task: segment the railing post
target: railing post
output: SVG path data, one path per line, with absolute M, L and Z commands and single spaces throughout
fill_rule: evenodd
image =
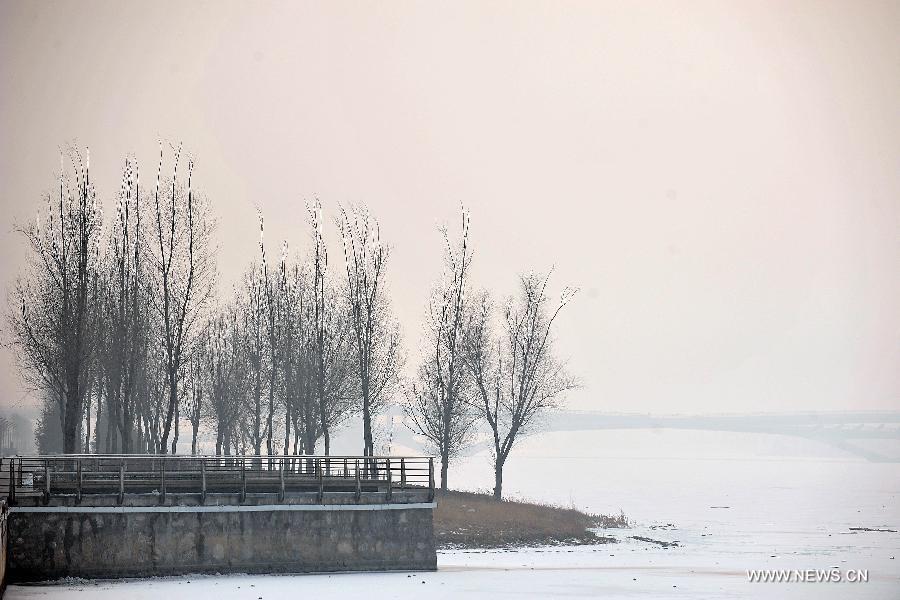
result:
M 405 458 L 400 458 L 401 474 L 401 489 L 405 491 L 406 487 L 406 473 Z
M 51 493 L 50 477 L 49 460 L 45 458 L 44 463 L 45 485 L 44 504 L 49 503 L 50 491 Z
M 386 468 L 387 490 L 387 500 L 389 504 L 392 499 L 392 477 L 390 460 L 388 457 L 386 460 Z
M 246 498 L 246 471 L 245 464 L 246 462 L 244 458 L 241 458 L 241 487 L 240 502 L 243 503 Z
M 361 496 L 361 485 L 360 478 L 359 461 L 358 458 L 355 462 L 355 498 L 358 503 Z
M 80 458 L 76 460 L 77 486 L 76 503 L 80 504 L 82 497 L 82 462 Z
M 16 485 L 14 467 L 14 459 L 11 458 L 9 471 L 10 477 L 10 483 L 8 497 L 8 502 L 10 506 L 15 505 L 16 501 L 15 492 L 16 494 Z M 20 460 L 20 470 L 21 468 L 21 458 Z
M 119 488 L 118 503 L 119 505 L 123 504 L 124 498 L 124 470 L 125 472 L 124 459 L 119 467 Z
M 324 499 L 324 483 L 323 479 L 322 470 L 321 459 L 317 458 L 315 460 L 316 475 L 318 480 L 318 501 L 321 503 Z
M 435 492 L 434 463 L 434 458 L 429 456 L 429 500 L 430 502 L 434 500 Z
M 166 499 L 166 460 L 163 456 L 161 463 L 161 486 L 159 499 L 161 504 L 164 504 Z
M 206 461 L 203 459 L 201 459 L 201 504 L 205 504 L 206 498 Z
M 347 458 L 343 458 L 343 477 L 346 478 L 349 476 L 348 467 L 348 462 Z
M 279 469 L 279 481 L 280 489 L 279 498 L 279 502 L 283 502 L 285 498 L 285 489 L 284 458 L 279 461 L 280 466 Z

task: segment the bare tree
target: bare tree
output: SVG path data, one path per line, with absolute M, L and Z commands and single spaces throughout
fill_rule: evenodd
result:
M 566 372 L 565 366 L 553 353 L 552 325 L 563 307 L 571 300 L 576 290 L 565 288 L 557 306 L 552 309 L 546 292 L 550 274 L 542 276 L 532 274 L 521 277 L 519 296 L 506 302 L 500 335 L 495 339 L 490 331 L 491 307 L 486 293 L 470 313 L 465 339 L 465 362 L 476 391 L 472 405 L 489 428 L 492 436 L 495 474 L 494 499 L 502 498 L 503 468 L 517 440 L 529 432 L 543 412 L 555 406 L 566 392 L 578 386 L 578 382 Z
M 472 255 L 468 244 L 469 214 L 463 210 L 462 219 L 462 233 L 457 246 L 452 243 L 448 231 L 443 231 L 446 245 L 445 262 L 446 272 L 430 303 L 423 362 L 419 368 L 416 380 L 408 389 L 404 410 L 410 421 L 413 432 L 426 438 L 441 457 L 441 490 L 447 490 L 449 463 L 468 442 L 474 431 L 474 417 L 468 402 L 468 387 L 462 358 L 464 321 L 466 310 L 467 277 Z
M 268 353 L 268 400 L 266 426 L 267 455 L 276 454 L 274 445 L 275 427 L 274 419 L 279 386 L 283 381 L 284 368 L 281 337 L 284 326 L 284 305 L 287 298 L 287 242 L 283 242 L 281 257 L 277 274 L 270 273 L 265 248 L 263 219 L 260 213 L 260 247 L 262 266 L 262 279 L 265 302 L 265 324 Z
M 391 315 L 383 279 L 388 250 L 381 242 L 378 224 L 365 208 L 357 207 L 348 211 L 341 207 L 340 227 L 343 245 L 347 279 L 345 290 L 353 343 L 352 347 L 359 387 L 363 424 L 363 456 L 374 456 L 373 417 L 378 413 L 395 390 L 403 358 L 400 348 L 399 328 Z
M 111 229 L 103 267 L 103 293 L 99 295 L 100 316 L 95 329 L 101 342 L 98 346 L 98 379 L 102 379 L 106 398 L 106 434 L 103 446 L 106 452 L 116 452 L 121 438 L 121 450 L 126 453 L 131 452 L 135 430 L 137 378 L 148 373 L 142 366 L 146 359 L 150 312 L 146 287 L 143 280 L 144 256 L 141 240 L 141 203 L 138 168 L 134 160 L 126 159 L 120 193 L 117 200 L 115 217 Z M 100 428 L 103 403 L 98 395 L 96 437 L 95 447 L 100 451 Z
M 248 434 L 255 455 L 261 454 L 262 443 L 265 436 L 264 425 L 264 412 L 263 401 L 266 365 L 264 298 L 264 284 L 258 267 L 254 262 L 244 277 L 244 284 L 240 300 L 241 322 L 237 325 L 245 348 L 242 357 L 247 360 L 246 367 L 249 377 L 249 394 L 245 411 L 250 420 Z
M 185 359 L 193 330 L 212 291 L 215 274 L 215 267 L 209 246 L 212 223 L 206 204 L 196 197 L 192 185 L 193 160 L 188 160 L 187 190 L 179 188 L 177 176 L 181 152 L 180 146 L 175 152 L 172 179 L 164 188 L 161 178 L 163 151 L 160 145 L 160 158 L 154 195 L 151 231 L 152 243 L 148 243 L 150 269 L 154 284 L 153 303 L 160 320 L 160 343 L 164 351 L 165 388 L 167 400 L 161 415 L 156 416 L 161 420 L 156 452 L 168 452 L 168 442 L 180 397 L 179 389 L 184 373 Z
M 305 284 L 301 268 L 296 264 L 289 270 L 285 263 L 284 276 L 284 301 L 282 351 L 283 361 L 282 384 L 282 400 L 284 407 L 284 454 L 297 454 L 300 442 L 302 438 L 299 420 L 303 399 L 306 395 L 305 384 L 307 380 L 306 373 L 306 357 L 303 338 L 305 324 L 304 307 L 304 294 Z M 290 449 L 293 432 L 293 451 Z
M 10 310 L 11 329 L 23 370 L 35 389 L 49 390 L 57 400 L 62 431 L 64 452 L 78 452 L 81 447 L 81 431 L 85 399 L 93 360 L 94 340 L 90 326 L 91 312 L 94 306 L 91 295 L 100 257 L 100 236 L 102 224 L 102 213 L 97 203 L 96 192 L 90 178 L 89 154 L 85 162 L 76 151 L 71 150 L 70 157 L 74 172 L 74 183 L 61 169 L 57 199 L 47 196 L 46 227 L 42 228 L 39 217 L 32 225 L 19 229 L 28 241 L 34 256 L 31 272 L 18 280 L 14 295 L 20 310 Z
M 327 273 L 327 255 L 322 234 L 321 209 L 317 203 L 309 208 L 314 244 L 308 260 L 289 268 L 285 242 L 277 270 L 271 270 L 264 240 L 264 221 L 260 215 L 260 263 L 251 264 L 235 299 L 235 309 L 240 316 L 218 329 L 227 329 L 231 337 L 240 341 L 239 351 L 232 353 L 232 372 L 242 374 L 244 394 L 239 395 L 237 412 L 232 412 L 234 405 L 215 383 L 210 383 L 210 409 L 207 413 L 218 429 L 221 448 L 227 453 L 232 448 L 247 446 L 260 455 L 265 440 L 267 455 L 275 455 L 276 436 L 283 432 L 283 453 L 289 453 L 293 435 L 293 452 L 314 453 L 319 440 L 324 439 L 324 452 L 330 454 L 330 432 L 354 412 L 355 404 L 351 389 L 353 378 L 348 321 L 341 305 L 341 297 Z M 222 352 L 214 351 L 212 357 L 219 357 Z M 276 417 L 283 414 L 283 422 Z
M 330 455 L 330 426 L 328 417 L 329 409 L 326 398 L 325 389 L 326 371 L 325 367 L 326 339 L 329 335 L 327 328 L 325 283 L 328 259 L 323 237 L 322 226 L 321 204 L 317 200 L 314 204 L 308 207 L 314 242 L 312 261 L 313 278 L 312 282 L 313 290 L 313 321 L 314 329 L 312 340 L 314 382 L 322 434 L 324 438 L 324 455 Z
M 301 330 L 301 343 L 299 360 L 300 398 L 298 429 L 304 440 L 304 453 L 313 454 L 318 440 L 323 439 L 325 455 L 330 454 L 330 432 L 342 423 L 354 412 L 356 405 L 352 394 L 353 368 L 351 345 L 351 331 L 344 311 L 340 310 L 340 297 L 329 279 L 319 283 L 318 292 L 314 288 L 308 290 L 303 319 L 305 326 Z M 314 265 L 310 264 L 308 280 L 315 283 Z

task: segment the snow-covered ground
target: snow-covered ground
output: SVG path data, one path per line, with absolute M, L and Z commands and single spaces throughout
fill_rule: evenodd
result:
M 93 581 L 72 581 L 57 585 L 11 586 L 6 594 L 9 600 L 38 598 L 68 600 L 79 598 L 153 600 L 181 598 L 203 600 L 307 598 L 482 598 L 489 599 L 517 597 L 534 598 L 762 598 L 898 598 L 898 575 L 887 576 L 882 562 L 865 561 L 870 567 L 869 583 L 748 583 L 745 571 L 747 563 L 741 555 L 721 556 L 715 552 L 685 548 L 661 550 L 641 542 L 629 540 L 613 546 L 548 548 L 511 551 L 455 551 L 439 553 L 439 570 L 434 573 L 415 573 L 258 576 L 242 575 L 198 576 L 105 582 Z M 842 564 L 842 559 L 820 561 L 813 555 L 751 560 L 754 565 L 775 568 L 805 568 L 811 564 Z
M 810 441 L 770 436 L 668 431 L 654 432 L 547 433 L 526 441 L 508 467 L 505 480 L 510 494 L 607 513 L 622 510 L 637 523 L 632 529 L 602 531 L 621 540 L 617 544 L 589 547 L 520 549 L 512 551 L 448 551 L 439 553 L 437 573 L 347 574 L 283 576 L 201 576 L 106 582 L 76 581 L 53 585 L 9 587 L 6 598 L 111 598 L 214 598 L 218 600 L 296 597 L 435 598 L 561 597 L 650 598 L 900 598 L 900 532 L 850 530 L 861 527 L 900 530 L 900 464 L 871 463 L 829 450 Z M 835 569 L 846 579 L 848 572 L 868 571 L 868 583 L 830 582 L 750 583 L 748 569 L 825 570 Z M 451 473 L 451 484 L 470 489 L 490 487 L 490 472 L 485 455 L 478 455 L 462 460 Z M 633 539 L 631 535 L 679 544 L 669 548 Z

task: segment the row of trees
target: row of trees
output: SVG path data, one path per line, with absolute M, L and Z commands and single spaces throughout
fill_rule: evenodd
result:
M 197 432 L 205 421 L 216 434 L 216 454 L 314 454 L 320 442 L 326 455 L 330 453 L 332 431 L 353 415 L 363 415 L 363 455 L 374 455 L 373 419 L 395 395 L 403 364 L 398 326 L 391 313 L 381 285 L 387 251 L 379 242 L 377 225 L 362 208 L 341 212 L 341 229 L 347 259 L 345 272 L 331 273 L 324 240 L 321 207 L 318 203 L 308 208 L 313 247 L 307 260 L 289 261 L 286 243 L 276 266 L 269 263 L 264 240 L 264 220 L 260 217 L 260 257 L 248 269 L 231 302 L 213 311 L 213 318 L 200 335 L 190 371 L 189 419 L 192 425 L 192 452 L 197 453 Z
M 90 161 L 72 149 L 69 153 L 72 170 L 67 173 L 62 164 L 57 188 L 47 195 L 44 215 L 20 230 L 32 249 L 32 269 L 17 281 L 14 293 L 17 306 L 10 311 L 11 329 L 27 379 L 48 397 L 43 420 L 59 420 L 62 451 L 163 452 L 177 440 L 179 406 L 184 395 L 185 366 L 215 283 L 215 268 L 211 246 L 212 223 L 207 202 L 197 196 L 192 187 L 193 162 L 188 161 L 186 181 L 179 181 L 180 148 L 174 150 L 171 178 L 163 180 L 164 153 L 161 146 L 156 180 L 149 191 L 142 190 L 136 163 L 127 159 L 112 221 L 105 228 L 102 208 L 90 176 Z M 39 425 L 39 440 L 54 440 L 53 428 L 46 422 Z
M 464 212 L 459 242 L 454 243 L 446 229 L 445 273 L 431 297 L 421 363 L 414 381 L 407 391 L 404 409 L 413 431 L 427 439 L 432 449 L 441 459 L 441 489 L 448 489 L 448 466 L 470 443 L 479 430 L 486 427 L 491 439 L 495 478 L 494 497 L 501 499 L 504 466 L 516 442 L 539 425 L 540 416 L 558 404 L 565 394 L 579 385 L 553 351 L 552 325 L 563 307 L 572 299 L 576 290 L 565 288 L 557 304 L 553 305 L 547 290 L 550 275 L 527 274 L 520 277 L 518 293 L 501 304 L 498 311 L 487 290 L 473 293 L 468 280 L 472 255 L 469 243 L 469 215 Z
M 441 488 L 447 489 L 449 464 L 483 430 L 492 438 L 497 498 L 501 496 L 503 467 L 516 441 L 536 425 L 540 415 L 577 384 L 553 353 L 552 324 L 573 293 L 566 290 L 558 304 L 552 305 L 547 292 L 548 276 L 523 275 L 517 295 L 495 306 L 487 292 L 474 290 L 470 282 L 469 216 L 464 212 L 459 238 L 445 230 L 445 270 L 430 298 L 420 359 L 412 377 L 402 377 L 406 362 L 397 321 L 393 316 L 384 279 L 390 251 L 382 241 L 378 224 L 364 207 L 340 208 L 336 221 L 344 256 L 340 269 L 329 260 L 321 204 L 308 205 L 311 245 L 306 256 L 290 258 L 286 241 L 276 261 L 267 252 L 263 217 L 259 217 L 259 253 L 227 299 L 217 297 L 213 218 L 209 202 L 194 189 L 193 162 L 173 147 L 168 157 L 161 145 L 155 180 L 142 188 L 138 164 L 127 158 L 113 218 L 106 222 L 91 179 L 89 158 L 70 150 L 70 169 L 63 169 L 42 216 L 20 230 L 33 250 L 31 268 L 17 281 L 9 321 L 25 375 L 46 397 L 37 440 L 42 451 L 122 453 L 176 453 L 183 423 L 190 424 L 191 452 L 198 453 L 201 430 L 215 436 L 215 454 L 275 454 L 330 453 L 332 432 L 351 417 L 360 416 L 363 426 L 362 454 L 375 455 L 376 417 L 392 403 L 402 404 L 409 428 L 424 438 L 441 460 Z

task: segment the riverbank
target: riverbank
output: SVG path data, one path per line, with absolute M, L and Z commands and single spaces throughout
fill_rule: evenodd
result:
M 603 544 L 616 542 L 615 538 L 595 534 L 591 528 L 619 528 L 629 526 L 628 521 L 624 514 L 612 516 L 589 514 L 576 509 L 532 502 L 513 500 L 495 501 L 491 495 L 456 491 L 438 492 L 436 494 L 437 507 L 434 512 L 434 528 L 436 543 L 439 548 L 484 548 L 567 545 Z

